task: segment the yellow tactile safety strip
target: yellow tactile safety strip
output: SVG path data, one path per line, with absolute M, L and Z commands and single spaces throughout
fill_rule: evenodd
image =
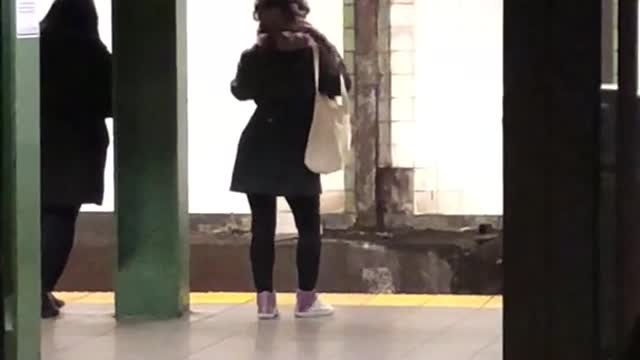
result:
M 411 295 L 389 294 L 322 294 L 323 299 L 336 306 L 397 307 L 457 308 L 475 308 L 498 309 L 502 308 L 502 297 L 498 296 L 437 295 Z M 199 305 L 235 305 L 253 302 L 256 294 L 246 293 L 219 292 L 221 293 L 190 293 L 190 304 Z M 90 292 L 63 292 L 55 294 L 61 299 L 71 304 L 114 304 L 114 293 Z M 295 295 L 290 293 L 280 293 L 277 301 L 281 305 L 294 305 Z

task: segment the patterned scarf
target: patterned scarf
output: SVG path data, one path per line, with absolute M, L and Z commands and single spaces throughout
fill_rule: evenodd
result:
M 347 68 L 341 55 L 335 46 L 330 42 L 326 36 L 305 19 L 299 18 L 296 22 L 292 30 L 298 32 L 306 34 L 310 36 L 318 46 L 321 62 L 321 67 L 328 69 L 329 73 L 333 75 L 341 75 L 345 82 L 345 86 L 349 91 L 352 85 L 350 77 L 348 75 Z M 258 34 L 264 34 L 265 32 L 259 25 Z

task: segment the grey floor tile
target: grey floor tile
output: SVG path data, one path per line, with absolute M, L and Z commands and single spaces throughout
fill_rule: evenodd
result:
M 495 343 L 477 352 L 470 360 L 503 360 L 503 355 L 502 336 L 495 340 Z
M 413 349 L 421 345 L 424 340 L 430 336 L 435 336 L 469 314 L 469 310 L 410 308 L 401 309 L 389 308 L 356 308 L 347 312 L 344 317 L 339 317 L 328 326 L 331 331 L 328 336 L 337 336 L 343 340 L 343 346 L 340 352 L 330 359 L 368 359 L 375 360 L 398 359 Z
M 320 359 L 326 359 L 339 351 L 341 344 L 337 343 L 308 338 L 302 339 L 287 339 L 279 336 L 277 332 L 270 332 L 258 331 L 254 335 L 248 336 L 237 335 L 228 338 L 224 341 L 214 346 L 210 347 L 191 357 L 190 360 L 220 359 L 249 360 L 266 360 L 307 359 L 311 360 Z
M 109 316 L 107 322 L 110 326 L 110 331 L 102 333 L 97 332 L 100 326 L 96 316 L 83 314 L 75 314 L 75 307 L 58 320 L 50 322 L 52 327 L 64 330 L 56 332 L 56 339 L 68 346 L 55 346 L 55 342 L 43 340 L 43 351 L 51 360 L 62 360 L 85 359 L 90 352 L 92 360 L 107 360 L 116 359 L 121 360 L 154 358 L 159 359 L 185 359 L 192 353 L 217 340 L 213 334 L 220 334 L 220 331 L 207 334 L 191 330 L 199 322 L 211 318 L 231 308 L 227 306 L 210 306 L 193 313 L 184 319 L 161 322 L 146 322 L 142 323 L 126 322 L 116 325 L 113 316 Z M 67 329 L 74 329 L 91 334 L 92 330 L 98 333 L 82 338 L 83 342 L 75 339 L 75 332 Z M 88 330 L 78 326 L 78 319 L 82 319 L 87 322 Z M 43 334 L 43 339 L 47 339 L 53 331 L 45 330 Z M 51 343 L 54 345 L 52 350 Z
M 65 312 L 59 319 L 53 320 L 46 320 L 42 322 L 42 341 L 41 350 L 44 355 L 75 347 L 99 337 L 104 336 L 113 332 L 116 326 L 115 321 L 111 313 L 102 308 L 90 313 L 86 307 L 78 307 L 79 312 Z
M 501 312 L 493 310 L 476 310 L 466 317 L 448 327 L 443 328 L 441 332 L 431 337 L 425 337 L 424 342 L 401 359 L 407 360 L 430 359 L 465 360 L 469 360 L 489 347 L 495 344 L 499 340 L 502 329 L 501 322 Z M 501 360 L 499 358 L 490 360 Z
M 275 321 L 257 321 L 254 304 L 230 306 L 195 306 L 191 315 L 183 319 L 163 322 L 125 323 L 116 324 L 110 308 L 70 307 L 60 320 L 43 322 L 43 360 L 50 360 L 156 360 L 200 360 L 219 359 L 242 360 L 344 360 L 358 359 L 377 360 L 412 360 L 416 359 L 453 360 L 501 360 L 500 312 L 487 310 L 361 307 L 338 308 L 335 316 L 331 318 L 303 320 L 293 319 L 293 307 L 282 307 L 282 319 Z

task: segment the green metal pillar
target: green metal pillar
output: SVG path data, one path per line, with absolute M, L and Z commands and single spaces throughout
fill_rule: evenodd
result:
M 116 312 L 118 318 L 167 319 L 181 316 L 188 308 L 188 249 L 189 239 L 188 226 L 187 141 L 186 0 L 113 0 L 114 77 L 115 93 L 116 202 L 118 234 L 118 259 L 116 279 Z
M 39 118 L 39 30 L 34 1 L 0 0 L 0 160 L 0 236 L 1 242 L 0 257 L 2 296 L 2 354 L 6 360 L 38 360 L 40 355 L 40 267 L 39 254 L 40 232 L 39 163 L 40 159 Z

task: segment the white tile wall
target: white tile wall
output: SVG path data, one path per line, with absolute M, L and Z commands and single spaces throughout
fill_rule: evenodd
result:
M 415 149 L 415 143 L 414 139 L 415 135 L 415 121 L 395 121 L 391 123 L 391 145 L 406 145 L 410 147 Z M 413 162 L 413 154 L 411 154 L 411 159 Z
M 416 190 L 423 191 L 436 178 L 437 190 L 428 198 L 424 193 L 416 194 L 416 208 L 419 213 L 495 215 L 502 213 L 502 17 L 503 6 L 502 0 L 416 0 L 415 55 L 416 104 L 415 108 L 416 134 L 421 134 L 416 143 Z M 436 174 L 419 168 L 436 169 Z
M 390 58 L 391 78 L 391 161 L 393 167 L 413 167 L 415 162 L 415 124 L 414 99 L 416 90 L 414 73 L 415 69 L 415 55 L 414 51 L 415 45 L 414 40 L 415 8 L 412 2 L 400 2 L 394 1 L 391 6 L 390 12 L 391 30 L 391 54 Z
M 415 171 L 414 186 L 416 192 L 435 191 L 439 190 L 438 168 L 434 166 L 427 168 L 416 168 Z
M 392 27 L 390 32 L 391 34 L 391 51 L 412 51 L 414 48 L 414 40 L 413 27 Z
M 415 166 L 414 159 L 414 150 L 413 144 L 403 143 L 399 144 L 391 144 L 391 154 L 393 162 L 393 167 L 406 168 L 411 168 Z
M 411 76 L 409 80 L 407 85 L 411 86 L 410 94 L 408 91 L 409 96 L 399 97 L 395 97 L 391 99 L 391 117 L 392 121 L 397 122 L 415 122 L 415 103 L 413 95 L 415 93 L 414 89 L 413 76 Z
M 390 22 L 392 27 L 397 26 L 413 26 L 415 22 L 415 13 L 414 4 L 392 3 L 390 10 Z
M 394 74 L 414 74 L 415 60 L 415 53 L 412 51 L 392 51 L 391 54 L 391 72 Z

